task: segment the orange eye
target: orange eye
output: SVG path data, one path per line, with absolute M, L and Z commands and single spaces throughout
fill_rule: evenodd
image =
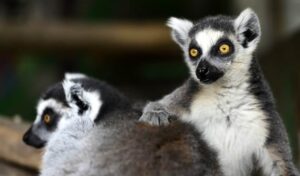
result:
M 230 47 L 228 44 L 222 44 L 219 48 L 219 52 L 223 55 L 228 54 L 229 53 L 231 48 Z
M 49 124 L 51 122 L 51 118 L 50 115 L 46 114 L 45 116 L 44 114 L 43 121 L 47 124 Z
M 193 58 L 197 57 L 198 55 L 199 57 L 199 51 L 197 49 L 193 48 L 191 48 L 189 52 L 190 56 Z

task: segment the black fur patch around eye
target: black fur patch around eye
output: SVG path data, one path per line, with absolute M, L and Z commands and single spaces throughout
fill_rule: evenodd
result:
M 242 34 L 245 36 L 245 39 L 242 44 L 243 47 L 246 48 L 248 47 L 248 43 L 254 40 L 258 35 L 258 34 L 249 29 L 247 30 Z
M 43 126 L 45 126 L 47 130 L 52 131 L 54 131 L 57 127 L 58 122 L 60 119 L 60 115 L 53 110 L 53 109 L 48 107 L 48 108 L 45 109 L 42 115 L 41 124 L 42 122 Z M 50 116 L 51 120 L 50 123 L 46 124 L 44 123 L 43 118 L 46 114 Z
M 212 47 L 211 52 L 210 52 L 212 56 L 225 57 L 227 57 L 234 53 L 235 49 L 233 43 L 227 38 L 222 38 L 218 40 L 216 44 Z M 219 51 L 219 47 L 223 44 L 225 44 L 229 45 L 230 49 L 229 53 L 221 55 Z
M 189 56 L 191 61 L 196 61 L 201 57 L 202 53 L 202 49 L 201 48 L 194 39 L 193 39 L 190 44 L 189 46 L 188 53 L 190 52 L 190 49 L 194 48 L 195 50 L 196 48 L 199 53 L 197 57 L 191 57 L 189 53 Z

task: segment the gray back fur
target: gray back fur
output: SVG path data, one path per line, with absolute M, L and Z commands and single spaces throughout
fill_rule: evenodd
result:
M 83 121 L 83 119 L 77 120 L 70 124 L 70 128 L 66 129 L 63 133 L 54 137 L 49 144 L 47 151 L 44 157 L 42 176 L 66 175 L 79 176 L 110 176 L 114 175 L 131 176 L 179 176 L 183 175 L 196 176 L 221 176 L 218 163 L 216 159 L 216 154 L 205 142 L 201 140 L 201 135 L 190 125 L 184 123 L 178 122 L 166 127 L 154 127 L 143 123 L 139 123 L 133 120 L 139 117 L 139 113 L 133 112 L 115 112 L 109 115 L 113 119 L 104 121 L 94 127 L 92 121 Z

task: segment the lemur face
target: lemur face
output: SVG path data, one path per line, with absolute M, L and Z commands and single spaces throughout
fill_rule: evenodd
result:
M 183 50 L 186 62 L 190 70 L 192 76 L 202 84 L 210 84 L 222 79 L 225 80 L 238 76 L 238 73 L 242 73 L 243 69 L 247 69 L 250 65 L 251 57 L 259 41 L 260 35 L 260 28 L 259 21 L 255 13 L 250 9 L 246 9 L 236 18 L 225 16 L 219 16 L 207 17 L 196 23 L 186 20 L 175 18 L 173 17 L 169 19 L 167 25 L 172 28 L 172 36 L 174 40 Z
M 37 108 L 37 115 L 35 121 L 24 135 L 22 140 L 27 144 L 36 148 L 40 148 L 44 147 L 54 131 L 60 126 L 64 124 L 62 119 L 66 116 L 65 115 L 70 109 L 67 102 L 66 102 L 64 90 L 62 84 L 58 83 L 46 91 L 38 103 Z
M 102 105 L 99 92 L 86 90 L 81 86 L 80 81 L 73 82 L 76 80 L 81 80 L 86 83 L 90 83 L 90 79 L 81 75 L 74 74 L 70 75 L 67 74 L 64 81 L 62 83 L 58 83 L 50 88 L 44 93 L 37 106 L 37 116 L 34 122 L 28 130 L 23 137 L 23 141 L 27 144 L 36 148 L 41 148 L 45 146 L 55 131 L 62 129 L 69 124 L 72 120 L 72 116 L 76 115 L 78 117 L 85 118 L 89 118 L 94 121 L 98 115 L 99 112 Z
M 207 28 L 200 31 L 194 32 L 196 33 L 190 35 L 190 41 L 185 52 L 186 56 L 186 60 L 189 66 L 190 70 L 192 70 L 193 76 L 205 84 L 213 83 L 223 76 L 226 71 L 229 67 L 234 58 L 235 54 L 236 40 L 235 42 L 234 37 L 227 33 L 220 31 Z

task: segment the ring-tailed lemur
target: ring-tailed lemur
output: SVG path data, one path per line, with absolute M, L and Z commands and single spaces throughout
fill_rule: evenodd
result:
M 149 103 L 144 109 L 143 114 L 140 120 L 155 124 L 167 124 L 170 117 L 175 114 L 183 121 L 193 124 L 202 133 L 205 140 L 217 151 L 222 170 L 227 176 L 247 176 L 256 168 L 261 168 L 264 174 L 270 176 L 290 176 L 299 174 L 293 163 L 286 130 L 276 109 L 272 94 L 256 60 L 253 55 L 261 36 L 259 20 L 256 14 L 250 9 L 245 9 L 238 17 L 234 18 L 227 16 L 217 16 L 207 17 L 195 23 L 184 19 L 170 18 L 167 24 L 172 30 L 172 36 L 176 43 L 180 46 L 184 53 L 185 60 L 189 68 L 191 76 L 183 85 L 159 101 Z
M 166 127 L 155 127 L 142 123 L 138 123 L 137 119 L 142 114 L 131 109 L 118 109 L 109 112 L 103 115 L 96 126 L 94 125 L 92 115 L 95 110 L 95 101 L 90 98 L 96 96 L 100 101 L 103 95 L 93 91 L 83 89 L 81 83 L 77 83 L 70 81 L 65 81 L 64 88 L 67 101 L 72 110 L 68 113 L 65 113 L 63 118 L 69 121 L 61 128 L 57 129 L 49 140 L 43 158 L 41 176 L 71 175 L 74 176 L 94 176 L 98 175 L 105 176 L 117 175 L 128 176 L 138 176 L 142 175 L 149 176 L 179 176 L 183 175 L 196 176 L 200 175 L 207 176 L 222 176 L 220 170 L 215 152 L 201 139 L 200 134 L 190 125 L 184 123 L 178 122 Z M 100 107 L 100 112 L 105 105 L 104 100 Z
M 29 129 L 23 136 L 23 141 L 27 144 L 34 147 L 39 148 L 44 147 L 54 131 L 58 129 L 63 127 L 68 119 L 63 118 L 71 109 L 65 97 L 65 93 L 61 82 L 60 82 L 50 87 L 44 94 L 43 94 L 38 103 L 37 108 L 37 116 L 34 122 Z M 125 109 L 131 106 L 129 100 L 117 90 L 104 82 L 95 79 L 82 74 L 74 73 L 66 73 L 64 80 L 70 80 L 74 82 L 80 83 L 84 89 L 92 91 L 96 91 L 102 94 L 101 101 L 99 101 L 95 95 L 93 102 L 94 107 L 99 107 L 94 109 L 96 110 L 91 114 L 91 118 L 96 122 L 106 113 L 115 109 Z M 81 106 L 81 112 L 87 108 L 84 104 L 78 105 Z M 99 111 L 100 105 L 104 102 L 104 106 L 101 107 L 101 111 Z

